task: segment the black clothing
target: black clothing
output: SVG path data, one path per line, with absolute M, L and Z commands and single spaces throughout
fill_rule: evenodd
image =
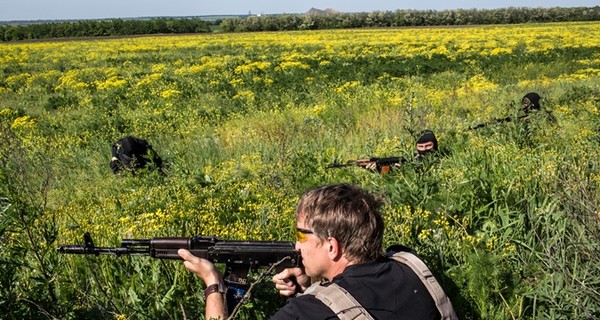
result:
M 343 273 L 335 277 L 333 281 L 345 289 L 376 319 L 382 320 L 389 319 L 440 319 L 440 315 L 431 296 L 417 275 L 406 265 L 384 258 L 377 261 L 369 263 L 347 266 Z M 271 320 L 296 319 L 339 319 L 336 315 L 326 306 L 312 295 L 306 294 L 298 297 L 289 299 L 285 306 L 272 316 Z
M 116 174 L 123 170 L 128 170 L 133 171 L 136 169 L 144 168 L 148 166 L 148 169 L 152 170 L 156 168 L 162 169 L 163 165 L 162 159 L 158 155 L 152 148 L 152 146 L 145 140 L 130 136 L 128 136 L 119 140 L 112 145 L 112 158 L 110 163 L 110 167 L 115 174 Z

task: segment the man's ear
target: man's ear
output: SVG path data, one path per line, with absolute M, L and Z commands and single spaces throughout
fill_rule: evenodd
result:
M 341 248 L 339 242 L 333 237 L 329 237 L 326 241 L 325 245 L 327 246 L 328 251 L 328 255 L 331 260 L 335 261 L 339 260 L 342 256 Z

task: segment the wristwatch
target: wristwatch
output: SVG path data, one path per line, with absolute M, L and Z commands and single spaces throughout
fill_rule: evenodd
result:
M 210 285 L 204 290 L 203 297 L 204 301 L 206 301 L 207 296 L 213 293 L 225 294 L 226 290 L 226 289 L 225 285 L 221 282 L 218 282 L 220 283 Z

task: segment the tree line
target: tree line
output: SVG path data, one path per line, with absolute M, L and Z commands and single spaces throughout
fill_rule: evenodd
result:
M 319 14 L 287 15 L 225 19 L 221 23 L 222 30 L 229 32 L 258 31 L 308 30 L 346 28 L 383 27 L 428 26 L 468 25 L 499 24 L 535 23 L 550 22 L 586 21 L 595 21 L 600 19 L 600 6 L 594 7 L 556 8 L 508 8 L 487 10 L 471 9 L 444 10 L 440 11 L 430 10 L 412 10 L 378 11 L 367 13 Z
M 200 19 L 192 18 L 153 18 L 145 20 L 137 19 L 86 20 L 63 22 L 35 23 L 19 25 L 10 25 L 0 26 L 0 41 L 7 41 L 58 38 L 89 37 L 122 36 L 149 34 L 170 34 L 193 33 L 204 33 L 211 32 L 211 22 Z
M 126 20 L 122 19 L 102 20 L 87 20 L 72 22 L 36 23 L 21 25 L 10 25 L 0 26 L 0 41 L 73 37 L 122 36 L 128 35 L 176 33 L 197 33 L 212 32 L 211 26 L 225 32 L 276 31 L 330 29 L 345 28 L 427 26 L 536 23 L 551 22 L 588 21 L 600 21 L 600 5 L 595 7 L 551 8 L 519 8 L 513 7 L 497 9 L 481 9 L 431 10 L 410 10 L 380 11 L 357 13 L 287 14 L 256 16 L 241 16 L 212 21 L 208 21 L 201 18 L 156 18 L 145 20 Z

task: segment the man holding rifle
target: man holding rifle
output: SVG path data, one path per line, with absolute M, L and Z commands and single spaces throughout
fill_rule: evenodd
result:
M 516 119 L 521 121 L 522 123 L 527 124 L 531 119 L 531 118 L 537 114 L 543 114 L 539 116 L 551 122 L 556 122 L 556 119 L 549 110 L 542 108 L 540 102 L 541 96 L 534 92 L 530 92 L 522 97 L 521 102 L 522 111 L 520 115 Z M 508 116 L 503 118 L 494 119 L 488 122 L 482 123 L 469 127 L 469 130 L 474 130 L 486 127 L 490 125 L 495 124 L 505 123 L 513 121 L 515 117 Z
M 395 262 L 399 249 L 398 245 L 383 252 L 382 244 L 384 225 L 380 212 L 382 200 L 360 188 L 347 184 L 336 184 L 310 189 L 301 196 L 296 209 L 296 248 L 302 256 L 303 267 L 285 269 L 271 278 L 281 295 L 290 297 L 297 294 L 296 298 L 291 298 L 271 319 L 345 319 L 349 316 L 356 319 L 456 319 L 451 303 L 421 260 L 410 254 L 416 260 L 408 259 L 420 265 L 428 274 L 427 280 L 408 263 Z M 188 250 L 180 249 L 179 254 L 184 261 L 185 267 L 199 276 L 206 284 L 206 319 L 223 319 L 228 316 L 223 286 L 223 277 L 213 263 L 205 259 L 194 256 Z M 432 281 L 436 287 L 432 289 Z
M 369 170 L 378 172 L 381 174 L 389 173 L 394 167 L 400 167 L 410 161 L 403 157 L 392 157 L 382 158 L 372 157 L 358 160 L 350 160 L 345 163 L 337 163 L 335 162 L 329 165 L 328 168 L 337 168 L 351 166 L 358 166 Z M 438 150 L 438 142 L 432 130 L 424 130 L 418 133 L 418 137 L 415 143 L 415 152 L 414 159 L 415 163 L 422 164 L 423 160 L 427 159 L 431 155 L 435 155 Z
M 438 150 L 438 142 L 436 137 L 432 130 L 422 130 L 419 134 L 417 139 L 415 143 L 415 152 L 414 159 L 418 162 L 420 162 L 427 158 L 430 155 L 434 155 Z M 406 159 L 400 158 L 401 160 L 391 164 L 386 164 L 382 165 L 376 161 L 372 161 L 368 163 L 365 167 L 366 169 L 375 170 L 379 171 L 382 174 L 391 171 L 392 166 L 395 167 L 400 167 L 403 163 L 407 162 Z

